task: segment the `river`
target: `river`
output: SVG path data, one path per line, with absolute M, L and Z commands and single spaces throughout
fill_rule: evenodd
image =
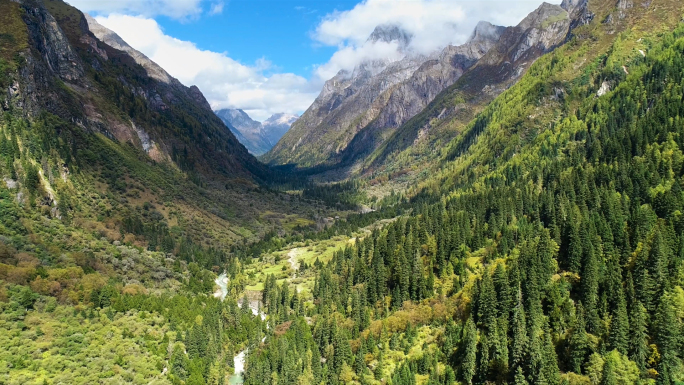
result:
M 244 349 L 237 354 L 234 358 L 234 373 L 229 380 L 229 384 L 234 385 L 243 384 L 243 379 L 242 374 L 244 371 L 246 356 L 248 349 Z M 223 273 L 216 278 L 215 283 L 220 287 L 214 294 L 215 297 L 224 300 L 228 293 L 227 287 L 229 280 L 225 272 Z M 248 305 L 254 316 L 255 315 L 259 315 L 263 321 L 266 317 L 265 312 L 261 311 L 260 301 L 255 300 L 251 300 Z M 242 307 L 243 306 L 243 302 L 239 301 L 237 306 Z M 262 343 L 265 339 L 265 336 L 262 340 Z

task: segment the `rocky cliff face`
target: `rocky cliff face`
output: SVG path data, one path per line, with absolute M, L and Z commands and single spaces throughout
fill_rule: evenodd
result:
M 392 92 L 387 102 L 373 123 L 376 128 L 397 128 L 422 110 L 443 90 L 460 78 L 464 72 L 475 64 L 477 60 L 489 51 L 499 39 L 505 28 L 493 25 L 487 22 L 480 22 L 469 40 L 461 46 L 448 46 L 436 58 L 425 61 L 411 76 L 408 80 L 398 85 Z
M 258 156 L 263 154 L 272 148 L 278 141 L 289 129 L 291 125 L 298 117 L 294 115 L 282 113 L 275 114 L 262 123 L 253 120 L 247 113 L 240 109 L 222 109 L 216 111 L 216 115 L 220 118 L 239 140 L 253 155 Z
M 349 166 L 362 161 L 373 152 L 373 161 L 385 159 L 387 152 L 396 151 L 411 145 L 418 136 L 430 135 L 430 120 L 443 119 L 470 107 L 441 102 L 432 104 L 436 97 L 447 90 L 456 88 L 474 98 L 472 103 L 480 104 L 492 99 L 517 80 L 537 58 L 565 41 L 573 27 L 591 21 L 591 15 L 586 12 L 586 0 L 566 0 L 563 7 L 545 3 L 514 27 L 498 27 L 485 22 L 479 23 L 469 40 L 464 45 L 447 47 L 438 54 L 414 59 L 414 66 L 405 66 L 402 78 L 388 76 L 387 69 L 404 62 L 406 58 L 388 65 L 381 72 L 363 77 L 363 84 L 369 84 L 377 91 L 371 99 L 362 87 L 353 87 L 360 80 L 348 74 L 339 74 L 328 82 L 316 101 L 273 150 L 263 156 L 267 161 L 280 164 L 295 163 L 301 166 L 324 165 L 330 167 Z
M 129 46 L 119 37 L 79 11 L 60 0 L 23 0 L 9 3 L 9 7 L 18 7 L 16 21 L 25 27 L 26 36 L 21 38 L 18 28 L 12 31 L 17 50 L 16 55 L 22 58 L 16 65 L 16 71 L 10 74 L 12 94 L 3 104 L 8 108 L 19 108 L 26 116 L 35 117 L 45 113 L 52 114 L 89 133 L 98 132 L 120 143 L 128 142 L 141 149 L 153 160 L 159 162 L 173 162 L 203 173 L 224 173 L 249 177 L 266 174 L 267 170 L 254 159 L 214 114 L 198 87 L 185 87 L 155 63 Z
M 365 62 L 356 67 L 351 73 L 342 71 L 326 83 L 318 98 L 274 148 L 264 156 L 264 160 L 279 164 L 296 163 L 301 166 L 313 166 L 328 162 L 343 153 L 352 140 L 366 127 L 383 128 L 396 128 L 423 109 L 436 95 L 455 81 L 486 52 L 497 40 L 504 29 L 484 22 L 479 24 L 468 43 L 457 47 L 449 46 L 442 51 L 427 56 L 414 54 L 407 50 L 412 36 L 395 26 L 379 25 L 367 40 L 374 42 L 396 43 L 402 59 L 390 58 Z M 367 139 L 376 143 L 378 137 L 376 133 Z M 366 148 L 370 148 L 374 145 L 370 143 Z
M 269 150 L 272 146 L 265 138 L 261 123 L 253 120 L 243 110 L 237 109 L 223 109 L 215 112 L 217 116 L 221 119 L 242 144 L 254 155 L 260 155 Z
M 141 53 L 130 46 L 119 36 L 114 32 L 101 25 L 93 18 L 89 14 L 84 14 L 86 20 L 90 31 L 97 39 L 113 48 L 126 52 L 130 56 L 141 66 L 145 69 L 147 73 L 150 77 L 166 84 L 180 85 L 179 81 L 168 74 L 164 69 Z
M 392 156 L 420 143 L 435 143 L 439 139 L 445 142 L 458 134 L 457 127 L 467 124 L 481 108 L 517 81 L 539 57 L 565 42 L 571 35 L 574 28 L 585 23 L 592 18 L 587 16 L 586 1 L 569 0 L 565 5 L 568 10 L 560 6 L 544 3 L 520 22 L 517 26 L 504 28 L 499 38 L 471 67 L 464 71 L 459 79 L 444 90 L 417 115 L 407 121 L 398 128 L 386 134 L 387 138 L 373 145 L 369 151 L 363 142 L 365 138 L 377 132 L 377 128 L 370 127 L 365 130 L 351 143 L 348 151 L 337 158 L 342 164 L 362 163 L 366 171 L 376 170 L 392 163 Z M 449 127 L 444 126 L 441 122 L 450 122 Z

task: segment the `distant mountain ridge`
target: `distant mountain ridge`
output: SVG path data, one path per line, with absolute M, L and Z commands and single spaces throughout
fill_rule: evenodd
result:
M 407 50 L 401 60 L 374 60 L 361 63 L 352 71 L 342 71 L 327 82 L 316 100 L 273 149 L 260 158 L 271 164 L 294 164 L 301 168 L 315 167 L 322 170 L 341 167 L 350 171 L 381 166 L 388 154 L 408 148 L 418 139 L 425 137 L 445 142 L 457 134 L 455 126 L 439 132 L 431 132 L 432 122 L 461 114 L 466 122 L 482 106 L 516 82 L 539 57 L 566 41 L 575 27 L 585 24 L 592 18 L 585 0 L 566 0 L 562 6 L 544 3 L 515 26 L 509 27 L 496 26 L 484 21 L 478 23 L 470 38 L 460 46 L 449 45 L 440 51 L 426 56 L 416 55 Z M 368 39 L 378 41 L 396 41 L 400 47 L 409 45 L 411 35 L 389 26 L 378 26 Z M 437 97 L 455 87 L 450 100 Z
M 294 163 L 303 167 L 334 163 L 361 131 L 368 126 L 398 127 L 420 111 L 443 89 L 452 84 L 496 43 L 504 28 L 485 22 L 480 22 L 468 42 L 458 47 L 450 46 L 428 55 L 418 54 L 410 50 L 411 34 L 394 25 L 378 25 L 368 38 L 370 42 L 396 43 L 402 57 L 370 60 L 360 64 L 350 72 L 343 70 L 326 82 L 320 95 L 277 145 L 263 157 L 265 161 L 276 164 Z M 376 146 L 372 144 L 368 148 Z
M 248 150 L 252 154 L 256 156 L 262 155 L 272 148 L 289 129 L 292 124 L 298 119 L 297 115 L 285 113 L 276 113 L 262 123 L 254 120 L 244 111 L 240 109 L 222 109 L 214 112 L 221 119 L 236 137 Z

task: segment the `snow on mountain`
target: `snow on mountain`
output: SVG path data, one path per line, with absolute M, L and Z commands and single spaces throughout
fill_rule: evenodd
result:
M 254 155 L 258 156 L 270 150 L 289 129 L 291 125 L 298 117 L 297 115 L 284 113 L 276 113 L 262 123 L 254 120 L 244 111 L 240 109 L 222 109 L 215 112 L 216 114 L 236 136 L 241 143 Z

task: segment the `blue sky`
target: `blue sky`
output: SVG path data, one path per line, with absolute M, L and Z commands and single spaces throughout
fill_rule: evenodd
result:
M 412 54 L 431 54 L 439 51 L 449 44 L 463 44 L 479 20 L 485 20 L 500 25 L 514 25 L 541 4 L 540 0 L 261 0 L 68 0 L 71 4 L 95 17 L 99 23 L 114 31 L 130 45 L 143 53 L 187 86 L 197 85 L 214 108 L 241 108 L 257 120 L 264 120 L 274 113 L 283 112 L 301 114 L 309 107 L 321 90 L 325 82 L 341 70 L 350 70 L 363 61 L 379 59 L 397 59 L 406 53 L 393 44 L 367 42 L 367 38 L 378 24 L 395 24 L 414 36 L 409 47 Z
M 233 0 L 225 3 L 222 14 L 207 16 L 195 21 L 183 22 L 163 16 L 156 19 L 166 33 L 179 39 L 195 42 L 199 48 L 220 52 L 226 52 L 231 57 L 244 63 L 252 63 L 261 58 L 271 61 L 278 70 L 308 77 L 312 70 L 312 65 L 316 63 L 325 63 L 335 51 L 336 47 L 326 46 L 312 41 L 310 35 L 324 16 L 336 10 L 351 10 L 357 2 L 352 0 L 314 1 Z

